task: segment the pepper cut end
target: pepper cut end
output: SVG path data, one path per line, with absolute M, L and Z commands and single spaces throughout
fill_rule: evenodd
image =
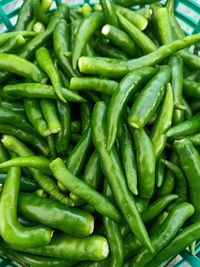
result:
M 107 35 L 108 34 L 110 30 L 110 26 L 107 24 L 102 28 L 101 32 L 103 35 Z

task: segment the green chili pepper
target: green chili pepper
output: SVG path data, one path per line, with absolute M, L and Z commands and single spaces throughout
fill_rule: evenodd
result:
M 38 189 L 39 187 L 37 183 L 35 181 L 23 176 L 21 176 L 20 181 L 20 191 L 27 192 L 33 192 L 33 191 Z M 8 175 L 4 173 L 0 173 L 0 184 L 4 184 L 7 176 Z
M 105 22 L 114 26 L 119 27 L 117 16 L 116 16 L 113 3 L 109 0 L 100 0 L 100 5 L 101 3 L 102 10 L 104 17 Z
M 8 85 L 4 87 L 4 92 L 9 95 L 14 96 L 21 98 L 25 97 L 28 98 L 41 98 L 54 99 L 59 100 L 52 86 L 36 83 L 18 83 L 20 84 Z M 85 102 L 86 100 L 82 97 L 75 93 L 67 89 L 62 87 L 62 93 L 66 100 L 73 102 Z
M 107 38 L 117 47 L 122 50 L 128 55 L 133 57 L 138 55 L 139 51 L 134 42 L 130 37 L 130 36 L 123 31 L 119 29 L 118 28 L 108 24 L 107 24 L 102 28 L 101 33 Z
M 42 188 L 56 199 L 62 203 L 66 205 L 73 206 L 74 204 L 71 200 L 62 193 L 60 192 L 58 187 L 54 180 L 49 177 L 50 176 L 45 175 L 37 170 L 32 168 L 29 168 L 30 172 L 41 188 Z M 33 152 L 27 147 L 13 136 L 6 136 L 4 135 L 1 141 L 7 149 L 15 153 L 20 156 L 33 156 Z
M 164 180 L 165 172 L 165 167 L 163 163 L 162 162 L 163 157 L 166 158 L 164 157 L 166 156 L 164 152 L 157 160 L 156 165 L 156 171 L 155 175 L 156 185 L 158 188 L 162 186 Z
M 46 82 L 46 78 L 39 68 L 35 65 L 27 60 L 22 58 L 19 56 L 11 54 L 1 53 L 0 56 L 0 70 L 3 71 L 7 71 L 24 77 L 34 81 L 43 83 Z M 19 67 L 20 65 L 20 69 Z
M 145 209 L 141 214 L 144 221 L 145 222 L 149 222 L 156 218 L 167 206 L 168 204 L 178 198 L 178 196 L 173 194 L 164 196 L 159 198 L 154 202 L 148 206 L 148 209 Z M 130 234 L 128 235 L 127 235 L 124 241 L 125 258 L 130 258 L 130 257 L 135 255 L 142 247 L 142 243 L 136 238 L 131 234 Z
M 122 122 L 119 128 L 118 133 L 119 142 L 121 155 L 122 163 L 125 172 L 126 178 L 126 179 L 129 189 L 134 195 L 138 195 L 137 182 L 137 170 L 136 166 L 135 153 L 133 149 L 133 145 L 132 138 L 127 127 L 125 123 Z
M 146 265 L 153 257 L 173 239 L 186 220 L 190 217 L 191 217 L 194 212 L 194 209 L 192 205 L 186 202 L 183 202 L 174 207 L 170 212 L 167 218 L 164 223 L 160 227 L 151 237 L 152 243 L 155 249 L 155 253 L 150 253 L 146 248 L 142 248 L 140 252 L 131 260 L 130 266 L 135 266 L 133 267 L 139 266 L 141 267 Z
M 60 101 L 58 101 L 56 102 L 57 106 L 57 109 L 58 117 L 60 121 L 62 129 L 58 132 L 56 136 L 55 143 L 56 149 L 58 153 L 62 153 L 62 152 L 66 151 L 69 145 L 70 138 L 71 134 L 70 124 L 71 120 L 71 114 L 70 107 L 68 103 L 64 103 Z
M 184 121 L 179 123 L 172 127 L 167 131 L 166 136 L 175 139 L 173 138 L 177 138 L 181 136 L 190 135 L 196 132 L 200 129 L 200 113 L 197 113 L 197 114 L 187 120 Z
M 56 157 L 56 151 L 54 136 L 55 135 L 51 134 L 47 137 L 47 141 L 50 153 L 52 159 L 55 159 Z
M 19 197 L 18 207 L 21 214 L 26 218 L 32 221 L 37 222 L 42 224 L 53 228 L 58 229 L 68 234 L 76 236 L 82 236 L 82 237 L 90 235 L 93 231 L 94 225 L 94 218 L 88 213 L 84 211 L 73 208 L 67 207 L 65 205 L 50 199 L 35 196 L 32 194 L 25 193 L 21 193 Z
M 171 67 L 172 71 L 172 86 L 174 101 L 175 104 L 182 105 L 183 103 L 182 88 L 183 90 L 183 62 L 180 56 L 176 55 L 172 56 L 171 56 L 169 60 L 169 66 Z M 180 110 L 177 110 L 175 106 L 175 108 L 173 116 L 173 123 L 176 124 L 184 120 L 184 112 Z
M 86 160 L 86 158 L 88 155 L 89 150 L 92 144 L 92 140 L 91 129 L 89 126 L 88 128 L 81 137 L 81 138 L 78 142 L 69 156 L 67 162 L 67 166 L 70 171 L 71 172 L 75 175 L 79 175 L 80 172 L 83 167 L 84 163 Z
M 69 57 L 65 56 L 65 52 L 66 53 L 70 51 L 69 36 L 69 27 L 66 22 L 65 20 L 60 20 L 57 24 L 54 31 L 53 32 L 53 40 L 54 50 L 57 58 L 62 69 L 64 73 L 65 74 L 69 77 L 77 76 L 77 74 L 75 70 L 73 70 Z
M 70 89 L 73 90 L 77 91 L 82 90 L 87 90 L 96 91 L 104 94 L 111 95 L 112 95 L 116 88 L 117 88 L 118 84 L 117 82 L 113 80 L 109 80 L 93 77 L 73 77 L 70 81 Z
M 189 103 L 184 99 L 183 98 L 183 102 L 185 110 L 184 111 L 185 119 L 189 119 L 192 118 L 193 114 L 192 110 Z
M 198 220 L 200 216 L 200 207 L 198 199 L 198 195 L 200 183 L 199 183 L 197 178 L 199 174 L 200 170 L 200 158 L 199 154 L 195 148 L 190 140 L 186 139 L 181 139 L 183 140 L 179 140 L 175 141 L 174 146 L 176 152 L 178 156 L 181 168 L 183 171 L 187 179 L 190 201 L 194 207 L 195 208 L 195 212 L 192 219 L 193 221 L 194 222 Z
M 19 248 L 25 249 L 30 248 L 47 245 L 51 240 L 53 234 L 52 230 L 48 228 L 43 226 L 31 227 L 26 228 L 17 223 L 17 202 L 20 184 L 20 168 L 14 167 L 9 169 L 8 173 L 1 196 L 0 211 L 1 209 L 0 229 L 1 235 L 4 241 L 10 245 L 15 245 Z
M 155 75 L 153 79 L 149 81 L 149 82 L 141 92 L 132 105 L 130 113 L 128 117 L 128 121 L 131 126 L 136 128 L 140 128 L 144 127 L 146 123 L 147 123 L 154 113 L 162 100 L 165 91 L 165 87 L 169 81 L 171 75 L 170 70 L 168 66 L 162 66 L 159 71 L 158 74 Z
M 147 27 L 148 23 L 147 19 L 140 14 L 134 10 L 128 9 L 116 4 L 115 3 L 114 7 L 116 11 L 117 12 L 123 16 L 133 24 L 140 30 L 142 31 L 143 30 Z
M 1 168 L 18 167 L 29 167 L 38 169 L 47 174 L 51 175 L 51 170 L 50 172 L 49 165 L 50 161 L 46 158 L 41 156 L 26 156 L 24 157 L 16 157 L 2 163 L 0 163 L 0 170 Z
M 146 133 L 144 129 L 136 130 L 137 129 L 133 130 L 132 131 L 136 149 L 137 164 L 138 174 L 138 187 L 139 195 L 144 198 L 151 198 L 153 194 L 155 185 L 155 171 L 156 163 L 155 154 L 152 142 Z
M 197 222 L 185 228 L 163 249 L 149 262 L 148 261 L 148 266 L 150 267 L 159 266 L 163 263 L 166 263 L 177 255 L 187 247 L 194 241 L 199 239 L 200 235 L 200 223 L 198 222 Z
M 82 179 L 84 181 L 89 185 L 96 189 L 97 189 L 101 181 L 102 175 L 102 173 L 98 155 L 96 151 L 97 150 L 95 150 L 90 157 L 85 168 L 85 170 Z M 76 205 L 78 204 L 82 204 L 85 202 L 72 193 L 70 193 L 70 198 L 74 201 Z
M 121 26 L 132 38 L 136 43 L 143 51 L 146 54 L 150 53 L 156 50 L 157 48 L 157 47 L 153 41 L 145 34 L 141 31 L 135 26 L 127 19 L 117 12 L 117 16 L 119 20 L 119 22 Z
M 164 180 L 161 187 L 159 188 L 158 192 L 158 196 L 162 196 L 170 194 L 173 192 L 175 185 L 175 180 L 174 176 L 172 172 L 168 170 L 165 175 Z
M 18 101 L 13 102 L 9 101 L 10 102 L 6 101 L 1 101 L 0 105 L 1 107 L 9 109 L 15 112 L 16 113 L 25 114 L 24 105 L 22 102 L 16 102 Z
M 58 97 L 64 102 L 66 102 L 66 101 L 62 94 L 60 77 L 59 76 L 56 70 L 52 60 L 49 52 L 46 48 L 42 47 L 43 48 L 39 48 L 36 52 L 36 58 L 37 62 L 39 65 L 44 71 L 48 76 L 50 79 L 54 89 Z
M 126 104 L 133 94 L 146 82 L 157 72 L 154 68 L 143 68 L 145 69 L 141 69 L 135 70 L 129 73 L 124 77 L 115 90 L 110 101 L 107 118 L 108 122 L 108 148 L 109 150 L 112 146 L 116 138 L 117 133 L 118 125 Z
M 29 120 L 34 127 L 41 136 L 47 136 L 50 134 L 50 130 L 49 130 L 41 110 L 40 105 L 36 99 L 24 99 L 24 106 L 26 114 Z
M 18 31 L 16 32 L 12 31 L 14 32 L 9 32 L 1 33 L 0 38 L 0 47 L 1 47 L 7 44 L 11 39 L 15 39 L 16 37 L 16 36 L 20 35 L 24 37 L 22 38 L 31 38 L 37 35 L 38 34 L 32 31 Z
M 100 12 L 93 12 L 92 14 L 87 17 L 82 21 L 75 37 L 74 44 L 72 51 L 72 65 L 74 69 L 76 69 L 78 60 L 82 53 L 88 41 L 95 31 L 102 26 L 104 20 L 103 18 L 103 14 Z
M 170 128 L 172 121 L 174 104 L 173 103 L 173 97 L 172 88 L 170 84 L 168 84 L 167 87 L 164 99 L 163 100 L 162 106 L 158 117 L 152 128 L 151 133 L 151 137 L 152 143 L 154 147 L 155 155 L 157 159 L 159 158 L 164 149 L 166 144 L 167 138 L 165 134 L 168 129 Z
M 26 0 L 28 1 L 24 1 L 22 6 L 21 7 L 19 11 L 17 21 L 14 30 L 17 31 L 21 31 L 26 29 L 26 27 L 30 20 L 33 15 L 33 0 Z
M 106 132 L 106 116 L 107 108 L 105 102 L 98 102 L 95 106 L 93 111 L 91 124 L 92 126 L 92 133 L 93 141 L 99 157 L 102 168 L 102 170 L 108 181 L 113 194 L 114 198 L 127 222 L 131 230 L 144 245 L 153 251 L 153 247 L 152 247 L 146 230 L 139 213 L 136 207 L 134 199 L 128 188 L 120 163 L 117 152 L 114 146 L 109 152 L 106 148 L 107 141 Z
M 167 168 L 173 172 L 176 178 L 175 182 L 176 186 L 175 192 L 179 197 L 185 201 L 187 200 L 187 184 L 186 179 L 183 173 L 180 168 L 171 162 L 166 160 L 162 160 L 163 164 L 168 167 Z
M 85 3 L 81 8 L 81 12 L 83 17 L 86 17 L 91 14 L 93 10 L 92 9 L 92 8 L 89 4 Z
M 139 14 L 145 18 L 149 21 L 152 19 L 152 10 L 150 6 L 145 6 L 137 10 L 134 11 L 138 14 Z
M 9 40 L 5 45 L 0 47 L 0 53 L 15 53 L 19 51 L 19 50 L 25 43 L 26 42 L 24 38 L 21 34 L 17 34 L 18 35 L 14 36 L 14 38 Z
M 51 163 L 50 162 L 50 167 L 56 179 L 62 183 L 65 187 L 78 196 L 90 204 L 95 207 L 96 210 L 102 214 L 111 218 L 117 221 L 121 221 L 121 215 L 111 202 L 110 202 L 102 195 L 93 188 L 82 181 L 71 173 L 69 171 L 65 166 L 63 162 L 60 158 L 58 158 Z
M 200 41 L 200 34 L 193 34 L 195 35 L 188 36 L 180 40 L 177 40 L 169 44 L 161 46 L 151 53 L 142 57 L 126 61 L 114 59 L 97 57 L 90 58 L 88 57 L 81 57 L 78 64 L 79 68 L 82 73 L 92 74 L 96 74 L 96 75 L 115 79 L 115 78 L 119 79 L 124 77 L 129 71 L 140 68 L 150 66 L 154 66 L 176 52 Z
M 93 235 L 84 238 L 71 236 L 64 234 L 58 234 L 53 236 L 52 240 L 49 245 L 38 248 L 31 249 L 27 249 L 26 252 L 33 254 L 51 257 L 55 257 L 61 259 L 66 259 L 79 261 L 83 260 L 100 261 L 104 259 L 108 256 L 109 250 L 108 244 L 106 239 L 101 236 Z M 11 248 L 18 250 L 17 247 L 12 246 Z
M 83 103 L 80 105 L 81 121 L 81 131 L 83 135 L 84 133 L 88 128 L 90 126 L 91 116 L 91 105 L 87 102 L 88 103 Z
M 62 127 L 57 115 L 55 103 L 55 102 L 51 101 L 53 100 L 42 99 L 40 101 L 42 111 L 45 118 L 47 122 L 48 127 L 50 131 L 50 133 L 57 133 L 57 132 L 61 131 Z
M 9 159 L 9 155 L 7 151 L 4 147 L 0 141 L 0 163 L 2 163 L 8 160 Z
M 183 90 L 184 94 L 185 94 L 192 97 L 199 99 L 200 99 L 200 82 L 193 81 L 186 79 L 184 79 L 183 86 Z
M 108 217 L 103 216 L 103 223 L 106 231 L 106 235 L 110 249 L 110 256 L 111 258 L 109 266 L 112 267 L 119 266 L 117 267 L 123 266 L 124 260 L 124 249 L 123 240 L 119 229 L 119 225 L 114 221 Z M 104 195 L 108 197 L 107 192 L 107 187 L 110 187 L 105 179 L 104 186 Z
M 33 133 L 26 132 L 25 130 L 20 130 L 20 129 L 9 124 L 0 124 L 0 132 L 1 134 L 12 135 L 18 138 L 22 141 L 29 144 L 30 145 L 38 150 L 42 155 L 47 156 L 49 155 L 49 149 L 47 143 L 44 141 L 39 137 Z

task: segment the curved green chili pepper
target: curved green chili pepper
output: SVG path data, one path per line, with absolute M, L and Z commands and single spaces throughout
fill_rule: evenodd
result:
M 159 188 L 158 192 L 158 196 L 162 196 L 170 194 L 172 194 L 173 191 L 175 186 L 175 178 L 172 172 L 168 170 L 165 175 L 164 180 L 161 187 Z
M 150 53 L 156 50 L 157 48 L 156 44 L 145 34 L 141 31 L 135 26 L 127 19 L 117 12 L 117 16 L 119 20 L 120 25 L 132 38 L 141 49 L 146 54 Z
M 58 97 L 64 102 L 66 102 L 66 101 L 63 95 L 62 96 L 61 83 L 60 78 L 56 70 L 52 60 L 49 52 L 46 48 L 42 47 L 37 50 L 35 55 L 36 57 L 37 62 L 39 65 L 44 71 L 48 76 L 50 79 L 54 89 Z
M 56 201 L 49 199 L 41 197 L 34 196 L 33 194 L 25 193 L 20 193 L 19 197 L 18 206 L 20 213 L 26 218 L 32 221 L 37 222 L 42 224 L 53 228 L 58 229 L 68 234 L 76 236 L 82 236 L 82 237 L 90 235 L 93 231 L 94 225 L 94 220 L 93 216 L 88 213 L 84 211 L 69 207 Z
M 66 22 L 65 20 L 60 20 L 57 24 L 53 32 L 53 40 L 54 50 L 57 58 L 62 69 L 64 73 L 65 74 L 69 77 L 77 76 L 77 72 L 74 70 L 73 69 L 71 65 L 70 58 L 64 55 L 66 53 L 70 51 L 69 34 L 69 27 Z
M 103 223 L 106 231 L 106 235 L 110 249 L 110 257 L 111 257 L 109 266 L 112 267 L 122 267 L 124 262 L 124 249 L 123 240 L 119 229 L 119 225 L 116 222 L 109 218 L 104 216 L 103 219 Z M 109 198 L 109 193 L 107 196 L 107 187 L 109 187 L 109 186 L 106 180 L 104 182 L 104 195 Z
M 155 176 L 156 160 L 153 145 L 150 139 L 143 128 L 139 130 L 134 129 L 133 128 L 132 133 L 134 139 L 136 150 L 137 165 L 138 171 L 138 187 L 139 195 L 144 198 L 151 198 L 154 192 L 155 182 Z
M 115 90 L 110 101 L 107 118 L 108 122 L 108 140 L 107 145 L 108 143 L 108 149 L 110 149 L 114 143 L 116 138 L 118 127 L 118 125 L 126 104 L 133 94 L 154 75 L 156 74 L 156 70 L 153 68 L 145 68 L 136 70 L 130 72 L 124 77 Z
M 151 133 L 151 140 L 154 147 L 155 155 L 156 158 L 158 159 L 163 151 L 165 147 L 167 139 L 166 134 L 165 136 L 166 131 L 170 128 L 172 121 L 174 104 L 173 101 L 173 97 L 172 88 L 170 84 L 168 84 L 167 87 L 160 112 L 158 117 L 152 128 Z
M 199 192 L 200 183 L 197 177 L 199 177 L 200 169 L 200 156 L 190 140 L 186 139 L 181 139 L 183 140 L 178 140 L 174 142 L 174 147 L 179 159 L 180 165 L 187 179 L 190 201 L 194 207 L 195 208 L 195 212 L 192 218 L 193 222 L 198 221 L 200 217 L 200 211 L 199 196 L 198 192 Z
M 80 105 L 81 121 L 81 131 L 83 135 L 84 133 L 88 128 L 90 126 L 91 116 L 92 109 L 90 103 L 86 102 L 88 103 L 83 103 Z
M 24 98 L 22 97 L 31 98 L 39 98 L 54 99 L 59 100 L 59 99 L 54 90 L 52 86 L 48 85 L 41 84 L 35 83 L 20 83 L 18 84 L 10 85 L 6 85 L 4 88 L 4 92 L 9 95 L 14 96 L 16 96 L 16 98 Z M 86 100 L 82 97 L 68 89 L 61 87 L 62 93 L 66 100 L 73 102 L 85 102 Z
M 200 129 L 200 112 L 195 115 L 187 120 L 184 121 L 179 123 L 172 127 L 167 131 L 166 136 L 174 139 L 185 135 L 190 135 L 196 132 Z
M 128 117 L 128 121 L 131 126 L 139 129 L 140 128 L 144 127 L 156 110 L 161 102 L 165 91 L 165 87 L 169 81 L 170 80 L 171 72 L 168 66 L 162 66 L 159 71 L 149 82 L 137 97 L 132 106 Z
M 155 251 L 154 253 L 150 253 L 146 248 L 142 248 L 140 252 L 132 259 L 130 263 L 130 267 L 134 266 L 135 267 L 142 267 L 146 265 L 153 257 L 173 239 L 184 223 L 189 217 L 191 217 L 194 212 L 194 207 L 190 204 L 186 202 L 183 202 L 174 207 L 170 212 L 167 218 L 157 231 L 155 231 L 151 238 Z
M 74 44 L 72 51 L 72 65 L 74 69 L 76 69 L 78 60 L 82 53 L 85 47 L 85 46 L 90 38 L 96 30 L 101 27 L 104 21 L 103 14 L 100 12 L 93 12 L 81 22 L 80 27 L 79 27 L 75 37 Z
M 118 84 L 116 81 L 103 79 L 94 77 L 73 77 L 70 81 L 70 89 L 73 90 L 77 91 L 81 90 L 87 90 L 96 91 L 105 94 L 110 95 L 114 92 L 118 85 Z
M 131 230 L 144 245 L 153 251 L 147 232 L 143 223 L 140 215 L 136 207 L 134 199 L 128 188 L 117 153 L 117 152 L 114 146 L 109 152 L 106 148 L 107 139 L 106 134 L 106 117 L 107 107 L 105 102 L 97 102 L 95 106 L 93 111 L 91 124 L 92 126 L 92 133 L 93 141 L 99 157 L 102 168 L 102 170 L 108 181 L 113 194 L 114 198 L 127 222 Z
M 26 29 L 26 27 L 31 19 L 33 15 L 33 0 L 26 0 L 28 1 L 24 1 L 23 4 L 20 9 L 18 15 L 17 21 L 14 28 L 15 31 L 21 31 Z
M 49 130 L 41 110 L 40 105 L 36 99 L 26 99 L 28 98 L 24 99 L 24 106 L 26 114 L 29 120 L 34 127 L 41 136 L 45 137 L 49 135 L 50 134 L 50 130 Z
M 1 53 L 0 56 L 0 70 L 3 71 L 7 71 L 24 77 L 34 81 L 37 82 L 45 83 L 46 82 L 46 78 L 45 76 L 37 66 L 25 59 L 17 55 L 11 54 Z M 19 67 L 20 65 L 20 69 Z
M 50 167 L 56 179 L 62 183 L 65 187 L 78 196 L 93 206 L 100 213 L 113 219 L 117 221 L 121 221 L 121 216 L 120 214 L 113 204 L 110 202 L 102 195 L 92 187 L 88 185 L 83 181 L 72 174 L 65 166 L 63 161 L 59 158 L 57 158 L 57 159 L 50 163 Z
M 41 107 L 42 111 L 47 123 L 48 127 L 50 131 L 50 133 L 56 133 L 60 131 L 61 131 L 62 127 L 57 115 L 55 103 L 51 100 L 45 99 L 41 99 L 40 102 Z
M 119 128 L 118 132 L 118 136 L 120 148 L 122 163 L 125 172 L 126 178 L 126 179 L 129 189 L 134 195 L 138 195 L 137 182 L 137 169 L 136 164 L 135 153 L 133 149 L 133 145 L 132 138 L 126 125 L 124 122 L 122 122 Z
M 9 40 L 5 45 L 0 47 L 0 53 L 8 53 L 12 54 L 13 52 L 13 54 L 18 52 L 19 50 L 25 43 L 26 42 L 24 38 L 21 34 L 17 34 L 14 38 Z
M 175 192 L 179 197 L 185 201 L 187 200 L 187 184 L 186 179 L 183 173 L 180 168 L 171 162 L 166 160 L 162 160 L 163 164 L 170 170 L 173 172 L 176 178 L 175 183 L 176 184 L 175 188 Z
M 3 239 L 7 244 L 16 246 L 20 249 L 32 248 L 47 245 L 51 240 L 53 233 L 51 229 L 43 226 L 31 227 L 26 228 L 17 223 L 17 203 L 19 191 L 20 183 L 20 178 L 21 174 L 20 169 L 21 168 L 15 167 L 9 169 L 8 173 L 1 196 L 0 211 L 1 211 L 0 228 L 1 235 Z
M 119 79 L 124 77 L 128 72 L 132 70 L 149 66 L 154 66 L 162 61 L 176 52 L 200 41 L 200 34 L 193 34 L 195 35 L 188 36 L 180 40 L 177 40 L 169 44 L 162 46 L 158 48 L 153 52 L 147 55 L 134 59 L 125 61 L 121 60 L 107 58 L 95 57 L 81 57 L 78 62 L 79 68 L 82 73 L 92 74 L 96 74 L 96 75 L 114 79 Z
M 23 157 L 16 157 L 2 163 L 0 163 L 0 170 L 1 168 L 18 167 L 29 167 L 39 169 L 40 171 L 49 175 L 51 175 L 51 172 L 49 168 L 50 161 L 46 158 L 41 156 L 24 156 L 26 157 L 21 156 Z
M 60 101 L 58 101 L 56 102 L 57 106 L 57 111 L 59 120 L 61 124 L 62 129 L 58 132 L 56 136 L 55 143 L 56 149 L 58 153 L 61 153 L 67 150 L 67 148 L 68 148 L 71 135 L 71 130 L 70 126 L 71 122 L 71 114 L 70 107 L 68 103 L 64 103 Z
M 79 261 L 83 260 L 100 261 L 108 257 L 109 249 L 107 241 L 104 237 L 96 235 L 92 235 L 84 238 L 71 236 L 64 234 L 58 234 L 53 236 L 52 241 L 47 246 L 43 246 L 38 248 L 31 249 L 27 249 L 26 252 L 33 254 L 51 257 L 55 257 L 61 259 L 67 259 L 72 260 Z M 18 247 L 12 246 L 11 248 L 18 250 Z

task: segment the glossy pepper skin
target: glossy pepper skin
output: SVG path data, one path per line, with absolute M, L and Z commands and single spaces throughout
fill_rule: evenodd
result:
M 196 178 L 199 177 L 200 169 L 200 158 L 199 154 L 190 140 L 186 139 L 181 139 L 183 140 L 176 140 L 173 145 L 179 159 L 180 165 L 187 179 L 189 193 L 190 199 L 191 204 L 195 207 L 195 212 L 192 218 L 193 222 L 195 222 L 199 220 L 200 216 L 200 212 L 199 197 L 199 193 L 198 195 L 200 184 L 199 179 Z
M 113 3 L 109 0 L 100 0 L 100 3 L 102 7 L 102 10 L 104 17 L 105 22 L 114 26 L 119 27 L 118 19 L 117 18 L 114 7 Z
M 63 259 L 79 261 L 83 260 L 99 261 L 103 260 L 108 257 L 109 249 L 108 244 L 106 239 L 102 236 L 94 235 L 87 237 L 82 238 L 78 237 L 71 236 L 64 234 L 58 234 L 53 236 L 52 240 L 49 245 L 37 248 L 31 249 L 27 249 L 26 252 L 33 254 L 59 258 L 59 259 Z M 19 250 L 17 247 L 13 246 L 11 248 Z
M 184 202 L 175 206 L 170 212 L 167 218 L 157 231 L 155 231 L 151 238 L 152 242 L 153 245 L 155 249 L 155 253 L 157 253 L 173 239 L 184 223 L 189 217 L 191 217 L 194 212 L 194 207 L 190 204 L 186 202 Z M 131 261 L 130 266 L 138 267 L 142 267 L 146 265 L 153 258 L 154 254 L 149 252 L 146 248 L 142 248 L 139 252 Z
M 16 24 L 14 30 L 17 31 L 21 31 L 26 29 L 26 27 L 31 19 L 31 18 L 33 14 L 33 0 L 27 0 L 29 1 L 24 1 L 23 5 L 22 6 L 19 11 L 19 13 Z
M 136 150 L 137 165 L 138 171 L 138 187 L 139 195 L 144 198 L 151 198 L 154 192 L 155 182 L 155 177 L 156 161 L 155 154 L 152 142 L 147 134 L 144 129 L 136 130 L 138 129 L 133 129 L 132 132 L 133 137 Z
M 147 232 L 143 223 L 140 215 L 136 207 L 134 199 L 127 186 L 120 162 L 118 157 L 117 152 L 115 147 L 108 151 L 106 147 L 106 120 L 107 106 L 105 102 L 101 101 L 96 103 L 93 111 L 91 125 L 92 123 L 92 135 L 94 144 L 99 156 L 103 172 L 107 179 L 113 194 L 114 198 L 127 222 L 129 225 L 131 230 L 144 245 L 153 251 Z
M 113 93 L 108 108 L 107 119 L 108 127 L 107 132 L 108 130 L 108 140 L 107 145 L 108 149 L 110 149 L 114 143 L 117 135 L 118 126 L 123 112 L 126 104 L 133 94 L 139 90 L 139 88 L 153 76 L 157 73 L 156 69 L 152 68 L 144 68 L 142 69 L 135 70 L 133 71 L 128 73 L 121 81 Z
M 54 200 L 41 197 L 34 196 L 33 194 L 25 193 L 20 193 L 19 198 L 18 207 L 21 214 L 26 218 L 32 221 L 37 222 L 62 231 L 69 234 L 82 237 L 90 235 L 93 231 L 94 224 L 94 220 L 93 216 L 86 212 L 75 208 L 67 207 L 65 205 L 58 202 Z
M 17 221 L 17 206 L 18 196 L 20 184 L 20 178 L 21 174 L 20 169 L 21 168 L 15 167 L 9 169 L 6 181 L 1 196 L 0 211 L 1 209 L 0 229 L 1 235 L 5 242 L 11 245 L 16 245 L 17 247 L 22 249 L 31 248 L 47 245 L 51 240 L 53 232 L 51 229 L 43 226 L 30 227 L 26 228 L 20 225 Z
M 56 179 L 64 185 L 65 187 L 78 196 L 94 207 L 98 212 L 104 215 L 109 217 L 118 222 L 122 221 L 121 215 L 112 203 L 105 197 L 93 188 L 80 179 L 73 175 L 65 166 L 63 161 L 59 158 L 56 159 L 50 163 L 50 167 Z
M 165 88 L 170 79 L 171 75 L 171 72 L 168 66 L 162 66 L 157 74 L 149 81 L 145 87 L 138 96 L 134 102 L 132 106 L 128 117 L 128 121 L 131 126 L 136 128 L 138 129 L 143 128 L 152 116 L 158 107 L 162 99 L 165 92 Z

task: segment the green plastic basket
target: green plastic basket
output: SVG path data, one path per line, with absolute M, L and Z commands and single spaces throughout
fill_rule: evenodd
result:
M 187 35 L 200 32 L 200 0 L 175 0 L 175 12 L 179 23 L 184 31 Z M 0 33 L 12 30 L 16 22 L 17 18 L 18 12 L 24 0 L 0 0 Z M 200 259 L 198 255 L 200 254 L 200 242 L 196 247 L 196 256 L 192 256 L 187 249 L 180 253 L 178 262 L 169 266 L 178 267 L 186 267 L 184 266 L 200 267 Z M 53 5 L 52 10 L 56 8 L 57 5 L 61 2 L 66 3 L 72 6 L 81 6 L 85 3 L 92 5 L 99 1 L 95 0 L 55 0 Z M 4 257 L 0 257 L 0 267 L 13 267 L 20 266 L 15 263 Z M 167 0 L 161 0 L 164 4 Z

